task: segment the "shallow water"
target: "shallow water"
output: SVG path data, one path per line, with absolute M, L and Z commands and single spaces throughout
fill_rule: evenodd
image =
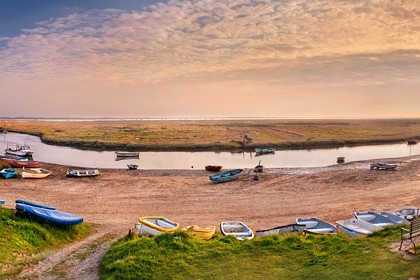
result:
M 296 167 L 321 167 L 336 164 L 337 157 L 345 157 L 345 162 L 383 158 L 391 158 L 411 156 L 420 154 L 420 145 L 394 144 L 351 147 L 345 147 L 329 149 L 295 150 L 278 151 L 274 154 L 257 156 L 251 152 L 241 152 L 237 153 L 225 152 L 140 152 L 140 158 L 115 161 L 115 152 L 105 151 L 101 152 L 77 149 L 68 147 L 49 145 L 42 143 L 39 137 L 24 134 L 10 133 L 0 135 L 0 149 L 5 149 L 8 143 L 28 144 L 34 152 L 33 158 L 38 161 L 71 166 L 105 168 L 127 168 L 127 164 L 138 164 L 140 169 L 203 169 L 205 165 L 222 165 L 224 169 L 237 168 L 252 168 L 260 162 L 267 168 Z

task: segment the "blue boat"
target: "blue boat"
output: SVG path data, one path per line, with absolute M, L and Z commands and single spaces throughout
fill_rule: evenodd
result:
M 22 204 L 16 203 L 16 209 L 28 213 L 32 215 L 60 225 L 72 225 L 79 224 L 83 222 L 83 218 L 77 216 L 69 213 L 63 212 L 57 210 L 53 210 L 41 207 L 37 207 L 27 204 Z
M 5 168 L 1 170 L 0 173 L 3 178 L 8 179 L 15 177 L 16 177 L 17 173 L 15 169 L 11 168 Z
M 304 225 L 306 226 L 305 231 L 310 233 L 321 234 L 335 234 L 336 230 L 335 226 L 331 225 L 331 224 L 316 218 L 297 218 L 296 220 L 297 224 Z
M 361 219 L 374 225 L 382 227 L 387 226 L 391 226 L 397 224 L 398 222 L 388 217 L 381 215 L 380 214 L 373 211 L 366 211 L 364 212 L 355 212 L 354 215 L 356 219 Z
M 56 208 L 51 206 L 48 206 L 44 205 L 31 202 L 19 199 L 15 201 L 17 205 L 18 204 L 21 204 L 28 205 L 40 208 L 43 208 L 51 210 L 56 210 Z
M 0 200 L 0 204 L 5 204 L 5 200 Z
M 236 170 L 232 170 L 217 174 L 210 176 L 209 177 L 209 178 L 212 182 L 219 183 L 231 181 L 236 179 L 243 174 L 243 169 L 234 169 Z

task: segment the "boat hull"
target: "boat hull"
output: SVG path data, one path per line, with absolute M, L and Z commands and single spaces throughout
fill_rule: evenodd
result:
M 32 168 L 28 170 L 30 171 L 24 170 L 22 172 L 22 178 L 27 179 L 40 179 L 48 177 L 51 173 L 51 171 L 41 168 Z
M 66 172 L 66 176 L 69 177 L 92 177 L 100 175 L 99 170 L 95 169 L 87 169 L 85 170 L 67 170 Z
M 234 180 L 238 178 L 242 175 L 243 171 L 242 169 L 234 169 L 236 170 L 232 170 L 218 174 L 210 176 L 209 177 L 210 181 L 214 182 L 215 183 L 221 183 L 230 181 Z
M 222 166 L 218 166 L 208 165 L 206 167 L 205 165 L 205 170 L 213 172 L 217 172 L 221 170 L 222 168 Z
M 380 227 L 389 226 L 391 226 L 397 224 L 395 221 L 379 214 L 373 211 L 367 211 L 363 212 L 355 212 L 354 215 L 356 219 L 360 219 Z
M 358 237 L 366 235 L 376 231 L 384 229 L 382 227 L 376 226 L 365 221 L 356 219 L 351 219 L 349 220 L 345 220 L 337 221 L 336 223 L 338 227 L 339 231 L 349 236 L 350 237 Z
M 8 179 L 15 177 L 16 177 L 17 173 L 15 169 L 9 168 L 5 168 L 0 171 L 0 174 L 3 178 Z
M 36 207 L 31 205 L 25 204 L 16 204 L 16 210 L 23 211 L 32 215 L 54 223 L 64 225 L 72 225 L 79 224 L 83 222 L 83 218 L 77 216 L 69 213 L 49 209 L 40 207 Z
M 236 221 L 226 221 L 221 223 L 221 232 L 225 235 L 232 235 L 236 237 L 239 240 L 251 239 L 254 238 L 254 234 L 251 229 L 242 222 Z
M 277 235 L 296 234 L 301 235 L 303 234 L 305 229 L 305 225 L 295 224 L 290 224 L 282 226 L 281 226 L 270 229 L 262 230 L 258 230 L 256 231 L 256 235 L 260 237 L 272 235 Z
M 10 166 L 19 168 L 26 167 L 30 168 L 33 167 L 37 167 L 39 164 L 39 162 L 30 160 L 22 160 L 12 159 L 4 157 L 1 158 L 1 162 L 2 161 L 9 164 Z
M 136 227 L 139 231 L 139 236 L 146 235 L 154 236 L 156 235 L 166 233 L 172 233 L 179 229 L 179 224 L 163 217 L 161 216 L 145 216 L 139 218 L 138 222 L 140 223 L 136 224 Z
M 296 220 L 297 224 L 301 224 L 306 226 L 305 231 L 310 233 L 317 234 L 336 234 L 336 228 L 332 225 L 331 224 L 316 218 L 299 218 L 297 219 Z
M 203 228 L 196 225 L 192 225 L 184 228 L 182 230 L 190 233 L 194 236 L 195 236 L 204 240 L 208 240 L 212 238 L 215 233 L 215 226 L 211 226 Z

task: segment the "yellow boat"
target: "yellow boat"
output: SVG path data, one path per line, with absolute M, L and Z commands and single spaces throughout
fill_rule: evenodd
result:
M 42 168 L 30 168 L 28 169 L 23 169 L 22 174 L 22 178 L 28 178 L 37 179 L 44 178 L 50 175 L 52 172 L 46 169 Z
M 196 236 L 204 240 L 208 240 L 212 238 L 215 233 L 215 226 L 211 226 L 205 227 L 203 228 L 196 225 L 191 225 L 182 229 L 183 231 L 187 231 L 193 235 L 194 236 Z
M 161 216 L 144 216 L 139 218 L 139 222 L 136 226 L 139 231 L 139 235 L 149 235 L 153 236 L 164 233 L 172 233 L 179 229 L 179 224 Z

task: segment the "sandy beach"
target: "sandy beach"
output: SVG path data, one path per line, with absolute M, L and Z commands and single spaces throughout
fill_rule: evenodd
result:
M 195 224 L 203 226 L 218 225 L 225 220 L 242 220 L 254 230 L 263 229 L 294 222 L 295 218 L 314 216 L 332 222 L 337 220 L 351 217 L 354 211 L 373 210 L 393 210 L 411 206 L 420 207 L 420 156 L 415 157 L 383 160 L 383 162 L 398 163 L 399 167 L 394 171 L 374 171 L 369 169 L 369 162 L 356 162 L 320 168 L 266 169 L 258 181 L 254 181 L 251 174 L 246 174 L 236 181 L 222 184 L 211 183 L 207 177 L 212 173 L 202 170 L 133 170 L 103 169 L 100 176 L 91 178 L 67 178 L 64 173 L 69 167 L 43 163 L 41 166 L 54 172 L 50 177 L 40 180 L 18 179 L 0 181 L 1 198 L 6 200 L 6 207 L 13 208 L 15 199 L 23 199 L 54 206 L 60 210 L 82 216 L 86 222 L 97 224 L 118 235 L 127 233 L 140 215 L 163 215 L 185 226 Z

